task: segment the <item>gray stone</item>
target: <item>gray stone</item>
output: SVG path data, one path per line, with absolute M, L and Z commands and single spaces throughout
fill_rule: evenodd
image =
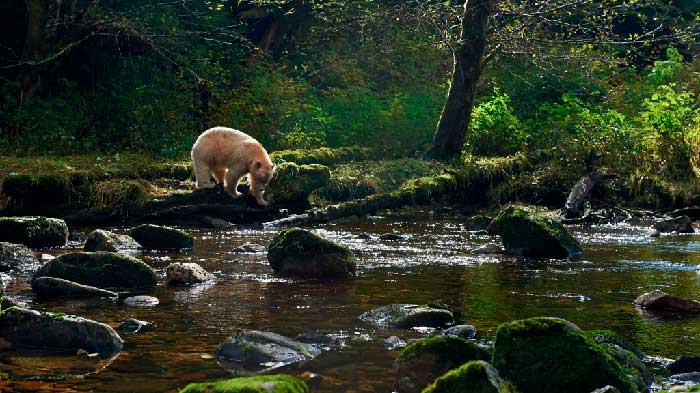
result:
M 128 306 L 143 307 L 151 307 L 159 305 L 159 299 L 155 297 L 151 296 L 141 295 L 137 295 L 139 296 L 134 296 L 128 297 L 123 300 L 123 303 Z
M 454 318 L 453 314 L 449 310 L 434 308 L 425 305 L 405 304 L 392 304 L 377 308 L 362 314 L 359 318 L 364 321 L 380 327 L 390 327 L 404 329 L 409 329 L 413 327 L 443 327 L 452 322 Z
M 199 265 L 195 263 L 172 263 L 166 267 L 166 284 L 171 285 L 186 285 L 215 280 L 215 276 L 207 271 Z
M 449 328 L 443 331 L 443 335 L 447 336 L 458 337 L 466 339 L 474 339 L 477 333 L 476 328 L 472 325 L 465 324 L 461 325 L 456 325 Z
M 501 254 L 505 252 L 504 248 L 498 244 L 490 243 L 478 247 L 474 249 L 473 250 L 472 252 L 476 254 Z
M 654 224 L 654 229 L 659 232 L 664 233 L 674 232 L 679 233 L 694 233 L 691 220 L 688 216 L 679 216 L 659 221 Z
M 145 331 L 150 329 L 152 325 L 151 323 L 133 318 L 127 318 L 120 324 L 119 329 L 130 333 L 136 333 L 140 331 Z
M 97 229 L 89 234 L 84 247 L 84 251 L 89 252 L 103 251 L 112 252 L 134 252 L 140 248 L 140 244 L 128 235 L 121 235 L 108 231 Z
M 237 247 L 232 250 L 233 253 L 261 253 L 266 251 L 266 247 L 258 244 L 247 242 Z
M 661 310 L 691 313 L 700 313 L 700 302 L 669 295 L 660 290 L 656 290 L 645 294 L 644 294 L 635 299 L 634 303 L 649 310 Z
M 314 346 L 301 343 L 275 333 L 256 331 L 246 331 L 224 341 L 215 351 L 215 355 L 223 362 L 225 367 L 239 371 L 258 372 L 266 369 L 299 362 L 313 358 L 319 354 L 320 350 Z
M 32 289 L 37 296 L 49 298 L 58 297 L 80 298 L 85 297 L 112 298 L 116 298 L 118 294 L 110 291 L 91 286 L 79 284 L 71 281 L 53 277 L 39 277 L 32 280 Z
M 384 341 L 384 347 L 390 350 L 406 346 L 406 342 L 399 337 L 397 336 L 389 336 L 391 337 L 387 337 Z
M 235 225 L 228 221 L 221 219 L 217 218 L 213 218 L 207 216 L 202 218 L 202 222 L 209 227 L 215 229 L 229 229 L 233 227 Z

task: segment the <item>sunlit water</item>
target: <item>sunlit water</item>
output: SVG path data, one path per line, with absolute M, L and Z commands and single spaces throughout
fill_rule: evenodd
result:
M 363 222 L 322 225 L 317 230 L 349 246 L 358 257 L 358 278 L 342 283 L 284 279 L 274 276 L 263 254 L 234 254 L 230 250 L 246 242 L 268 245 L 276 230 L 244 228 L 228 231 L 195 231 L 195 247 L 192 253 L 147 253 L 140 256 L 159 271 L 163 283 L 164 267 L 173 261 L 196 262 L 219 277 L 218 283 L 185 288 L 158 287 L 153 294 L 161 300 L 156 307 L 129 307 L 106 300 L 35 300 L 25 279 L 3 278 L 11 283 L 8 292 L 34 309 L 73 313 L 116 326 L 125 318 L 132 317 L 155 323 L 153 331 L 121 334 L 126 343 L 124 351 L 109 362 L 38 355 L 0 353 L 0 369 L 13 373 L 18 380 L 0 382 L 1 391 L 37 391 L 161 392 L 175 391 L 190 382 L 230 378 L 211 353 L 220 342 L 242 329 L 273 331 L 293 338 L 300 334 L 318 332 L 335 336 L 341 345 L 323 352 L 317 359 L 280 371 L 298 376 L 307 371 L 322 375 L 322 381 L 312 384 L 312 392 L 391 392 L 394 379 L 392 364 L 398 352 L 385 349 L 383 339 L 394 334 L 406 339 L 419 337 L 425 333 L 373 328 L 356 317 L 369 309 L 391 303 L 424 303 L 438 300 L 457 306 L 465 323 L 476 325 L 480 339 L 489 337 L 501 322 L 534 316 L 554 316 L 568 319 L 585 329 L 606 328 L 624 334 L 646 354 L 667 357 L 700 353 L 700 318 L 664 318 L 642 312 L 631 303 L 637 295 L 657 288 L 688 298 L 700 298 L 700 274 L 695 270 L 700 261 L 700 235 L 649 238 L 649 223 L 569 228 L 584 246 L 584 258 L 573 261 L 525 261 L 508 257 L 476 255 L 470 251 L 496 239 L 467 232 L 463 221 L 373 217 Z M 379 241 L 376 236 L 390 231 L 407 236 L 401 241 Z M 366 232 L 374 236 L 372 240 L 358 240 L 355 235 Z M 56 374 L 69 375 L 55 381 Z

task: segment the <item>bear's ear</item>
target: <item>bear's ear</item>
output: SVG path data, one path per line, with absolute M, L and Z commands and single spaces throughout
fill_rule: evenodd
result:
M 255 169 L 257 170 L 261 168 L 262 164 L 260 161 L 257 161 L 255 164 Z

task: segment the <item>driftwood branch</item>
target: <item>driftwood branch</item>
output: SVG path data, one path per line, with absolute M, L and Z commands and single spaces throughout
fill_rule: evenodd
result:
M 567 198 L 562 214 L 567 219 L 579 218 L 582 216 L 581 207 L 583 203 L 589 196 L 593 189 L 600 183 L 617 177 L 619 175 L 612 173 L 592 173 L 581 178 L 572 188 Z

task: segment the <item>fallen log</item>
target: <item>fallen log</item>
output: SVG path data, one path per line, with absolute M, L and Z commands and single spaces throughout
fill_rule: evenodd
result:
M 617 177 L 619 175 L 612 173 L 599 173 L 595 172 L 581 178 L 572 188 L 568 196 L 564 207 L 561 213 L 564 218 L 569 219 L 581 218 L 582 216 L 581 207 L 594 188 L 600 183 Z

